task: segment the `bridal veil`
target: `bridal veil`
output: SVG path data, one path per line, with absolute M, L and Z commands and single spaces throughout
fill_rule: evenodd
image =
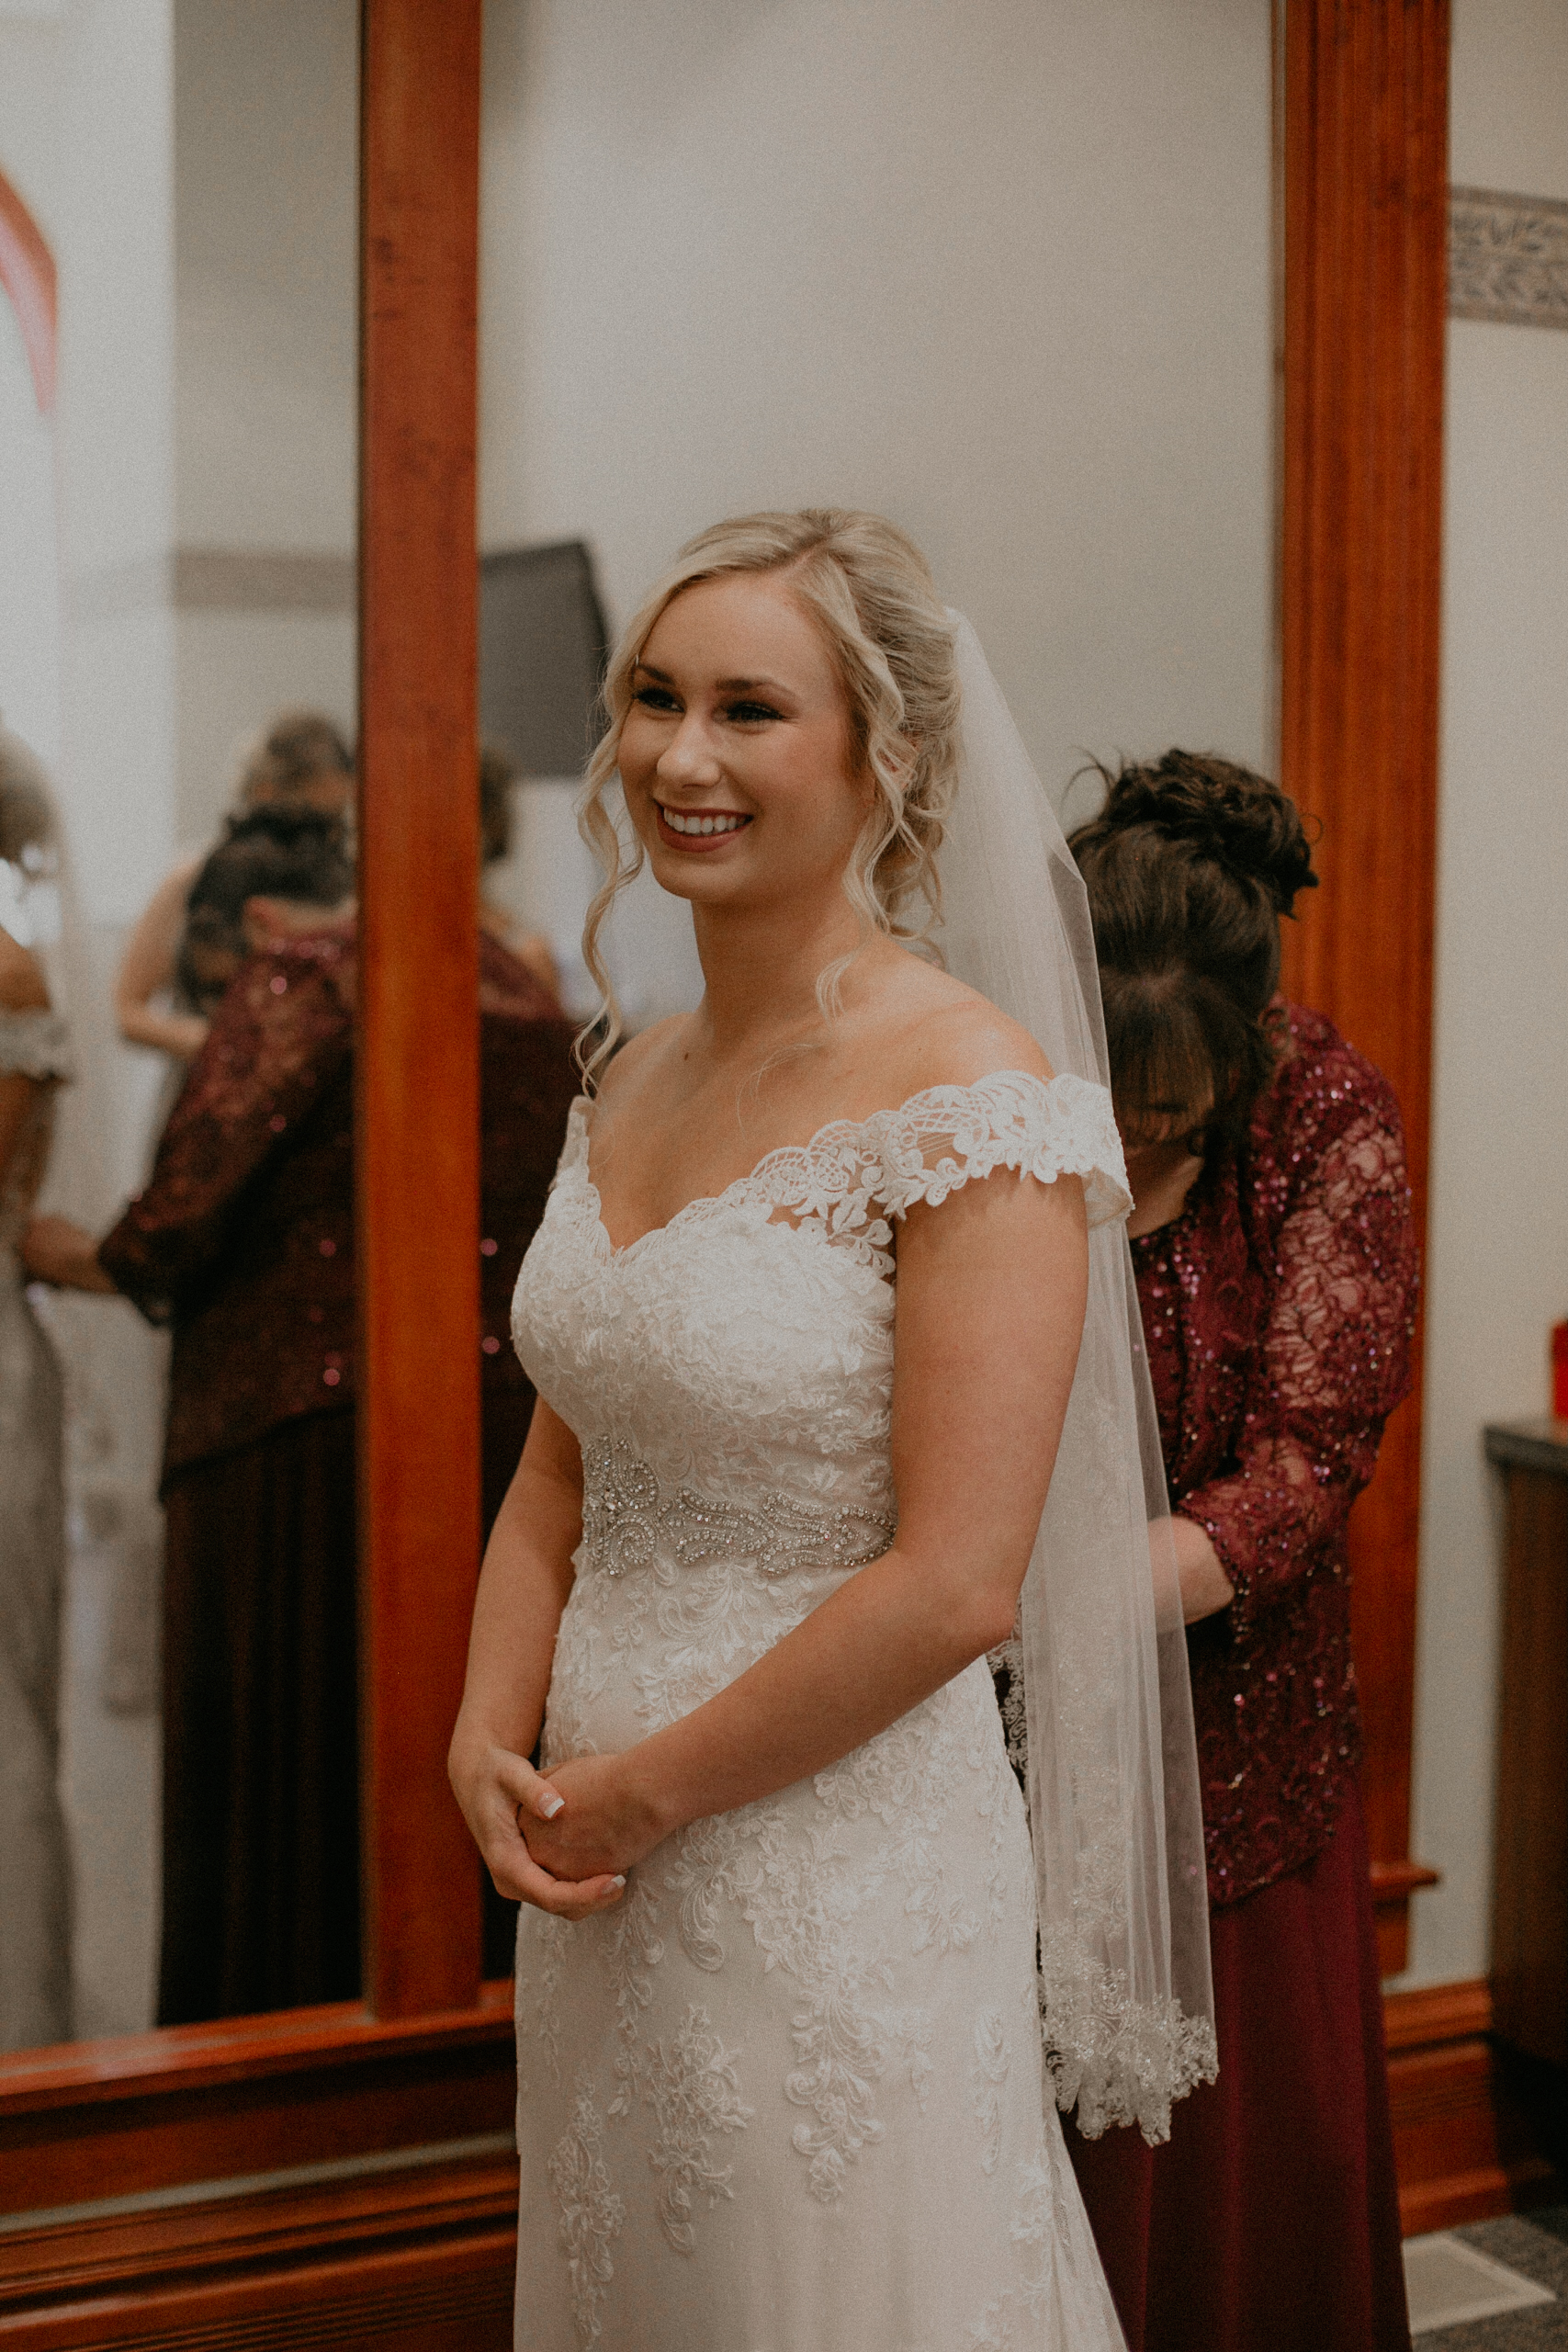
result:
M 1089 1299 L 1083 1340 L 1060 1448 L 1021 1599 L 1016 1633 L 1027 1716 L 1027 1794 L 1038 1889 L 1042 2017 L 1046 2057 L 1059 2103 L 1091 2138 L 1111 2124 L 1137 2123 L 1151 2143 L 1168 2136 L 1171 2102 L 1216 2072 L 1201 1814 L 1187 1657 L 1169 1532 L 1168 1498 L 1129 1247 L 1120 1221 L 1091 1229 Z M 969 622 L 953 614 L 964 747 L 958 789 L 940 854 L 942 919 L 938 937 L 948 968 L 1030 1031 L 1056 1071 L 1111 1084 L 1087 893 L 1055 814 Z

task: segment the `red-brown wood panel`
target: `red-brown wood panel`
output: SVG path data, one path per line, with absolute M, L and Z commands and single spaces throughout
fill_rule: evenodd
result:
M 1325 1013 L 1390 1076 L 1404 1109 L 1420 1231 L 1426 1230 L 1435 883 L 1449 24 L 1448 0 L 1288 0 L 1285 17 L 1284 232 L 1285 330 L 1281 563 L 1281 768 L 1284 786 L 1321 825 L 1320 889 L 1302 901 L 1300 924 L 1287 926 L 1286 987 Z M 1391 1419 L 1377 1476 L 1351 1519 L 1355 1628 L 1367 1729 L 1366 1800 L 1373 1864 L 1404 1864 L 1408 1856 L 1420 1438 L 1419 1391 Z M 1404 1965 L 1407 1883 L 1386 1879 L 1384 1963 Z
M 445 1753 L 458 1700 L 479 1546 L 477 656 L 476 489 L 478 172 L 481 0 L 366 0 L 362 27 L 361 851 L 363 892 L 356 1215 L 362 1324 L 363 1728 L 362 1825 L 366 1999 L 384 2018 L 457 2008 L 476 1999 L 479 1978 L 479 1883 L 472 1849 L 446 1782 Z

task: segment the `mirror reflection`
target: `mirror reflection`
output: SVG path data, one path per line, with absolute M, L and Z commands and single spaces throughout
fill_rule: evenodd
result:
M 27 1348 L 51 1345 L 64 1379 L 59 1430 L 33 1434 L 64 1482 L 28 1604 L 64 1629 L 24 1702 L 63 1862 L 40 1868 L 39 1985 L 0 2020 L 11 2044 L 341 1996 L 357 1989 L 354 1796 L 352 1098 L 355 935 L 355 11 L 351 0 L 140 0 L 119 12 L 0 17 L 0 166 L 53 277 L 57 336 L 15 288 L 0 311 L 5 492 L 0 700 L 21 764 L 40 763 L 58 821 L 4 852 L 10 1015 L 64 1023 L 69 1036 L 15 1080 L 6 1232 L 35 1208 Z M 530 1398 L 508 1341 L 507 1302 L 565 1123 L 571 1027 L 593 1012 L 580 930 L 597 876 L 571 809 L 605 644 L 667 551 L 719 512 L 832 501 L 893 514 L 977 624 L 1039 770 L 1059 797 L 1082 762 L 1195 741 L 1269 763 L 1269 10 L 1260 0 L 1195 27 L 1138 10 L 1134 62 L 1122 12 L 887 12 L 564 9 L 550 0 L 491 0 L 486 13 L 481 307 L 482 1319 L 487 1522 L 517 1458 Z M 644 876 L 615 907 L 608 954 L 631 1032 L 693 1002 L 700 983 L 685 915 Z M 486 1970 L 506 1970 L 508 1922 L 491 1906 Z
M 8 12 L 0 26 L 0 168 L 34 264 L 0 317 L 6 531 L 0 671 L 6 952 L 13 993 L 46 987 L 60 1062 L 4 1079 L 30 1091 L 6 1160 L 7 1241 L 28 1204 L 27 1291 L 6 1300 L 28 1355 L 34 1510 L 11 1584 L 6 1781 L 28 1737 L 59 1804 L 36 1807 L 40 1862 L 23 1875 L 28 1933 L 7 1940 L 0 2037 L 8 2047 L 355 1993 L 358 1981 L 355 1842 L 352 1125 L 356 356 L 356 12 L 353 6 L 179 6 Z M 35 765 L 50 796 L 46 838 L 25 818 Z M 51 1358 L 62 1375 L 59 1416 L 46 1426 Z M 54 1147 L 40 1182 L 37 1143 L 51 1115 Z

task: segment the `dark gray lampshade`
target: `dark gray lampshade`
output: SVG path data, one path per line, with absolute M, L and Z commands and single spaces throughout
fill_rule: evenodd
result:
M 486 554 L 479 563 L 479 705 L 481 735 L 506 746 L 525 777 L 568 776 L 579 775 L 599 729 L 594 705 L 607 657 L 607 633 L 589 550 L 581 541 L 572 540 Z

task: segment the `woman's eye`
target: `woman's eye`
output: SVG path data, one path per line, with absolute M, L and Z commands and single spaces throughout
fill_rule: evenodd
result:
M 725 715 L 736 723 L 748 724 L 777 719 L 781 715 L 773 707 L 758 702 L 739 702 L 730 706 Z
M 636 691 L 634 699 L 644 707 L 661 712 L 674 711 L 680 708 L 676 698 L 668 689 L 655 685 L 645 685 Z

